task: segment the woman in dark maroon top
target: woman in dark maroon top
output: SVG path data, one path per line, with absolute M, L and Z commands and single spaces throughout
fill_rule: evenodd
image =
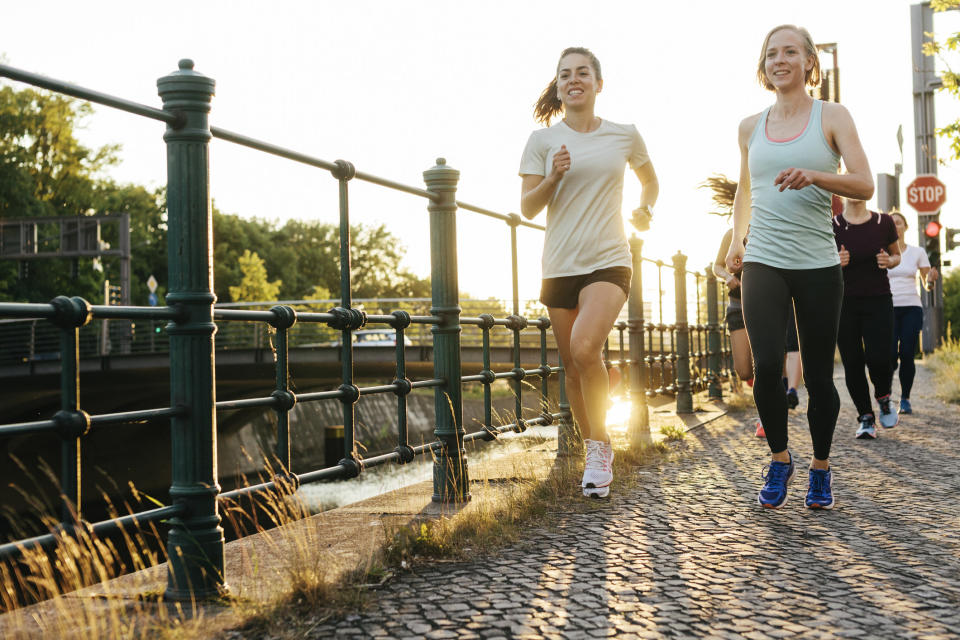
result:
M 864 370 L 866 365 L 880 409 L 880 423 L 887 428 L 895 426 L 899 418 L 891 405 L 890 395 L 893 371 L 889 356 L 889 346 L 892 342 L 894 316 L 892 301 L 886 270 L 900 263 L 900 251 L 897 231 L 892 216 L 867 211 L 865 201 L 846 199 L 843 213 L 833 218 L 834 233 L 843 269 L 844 293 L 838 335 L 838 346 L 844 368 L 846 386 L 858 412 L 857 438 L 867 439 L 876 438 L 875 417 Z

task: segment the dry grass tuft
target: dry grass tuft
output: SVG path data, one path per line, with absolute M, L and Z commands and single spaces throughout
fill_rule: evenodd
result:
M 929 365 L 936 374 L 936 382 L 938 395 L 948 402 L 960 404 L 960 339 L 948 335 L 939 349 L 934 352 L 929 360 Z

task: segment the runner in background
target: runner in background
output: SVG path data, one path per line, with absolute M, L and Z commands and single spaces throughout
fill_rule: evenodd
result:
M 898 413 L 893 409 L 890 395 L 893 371 L 890 360 L 894 321 L 893 306 L 887 270 L 900 264 L 900 251 L 895 224 L 891 216 L 869 211 L 864 200 L 846 198 L 844 212 L 833 219 L 834 234 L 843 272 L 844 288 L 837 344 L 844 368 L 846 386 L 858 412 L 857 439 L 876 439 L 876 421 L 864 367 L 868 370 L 880 412 L 880 424 L 886 428 L 892 428 L 898 423 Z
M 899 360 L 899 378 L 901 389 L 899 407 L 899 414 L 912 414 L 910 395 L 916 371 L 914 360 L 923 319 L 922 303 L 917 288 L 917 275 L 920 275 L 924 289 L 929 291 L 939 276 L 937 270 L 931 267 L 926 252 L 919 247 L 908 245 L 905 240 L 905 232 L 908 227 L 906 219 L 900 212 L 895 211 L 890 214 L 896 226 L 901 257 L 900 263 L 887 271 L 893 302 L 894 318 L 893 337 L 891 355 L 893 370 L 897 370 Z

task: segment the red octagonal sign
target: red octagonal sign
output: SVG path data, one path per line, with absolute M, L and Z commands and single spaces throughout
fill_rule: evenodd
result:
M 919 213 L 924 214 L 933 214 L 939 211 L 946 199 L 945 186 L 934 174 L 923 174 L 916 177 L 906 188 L 907 203 Z

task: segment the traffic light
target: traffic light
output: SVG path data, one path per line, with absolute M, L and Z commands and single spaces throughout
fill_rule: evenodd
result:
M 944 232 L 945 234 L 945 250 L 948 252 L 960 246 L 960 228 L 951 228 L 947 227 Z
M 921 216 L 920 221 L 924 231 L 924 248 L 926 252 L 931 266 L 937 268 L 940 266 L 940 233 L 942 226 L 938 219 L 938 216 Z

